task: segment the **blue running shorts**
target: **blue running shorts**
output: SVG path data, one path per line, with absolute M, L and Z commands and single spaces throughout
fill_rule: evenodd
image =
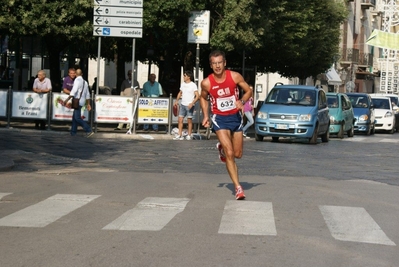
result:
M 222 129 L 226 129 L 231 131 L 234 132 L 238 132 L 242 131 L 243 125 L 243 120 L 240 112 L 235 113 L 237 114 L 229 115 L 221 115 L 213 114 L 211 118 L 213 126 L 213 131 L 215 132 Z

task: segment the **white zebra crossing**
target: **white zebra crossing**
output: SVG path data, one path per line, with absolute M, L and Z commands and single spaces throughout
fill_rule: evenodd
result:
M 318 206 L 333 237 L 338 240 L 379 244 L 395 246 L 397 245 L 390 240 L 364 208 L 356 207 L 326 206 Z
M 320 205 L 319 209 L 332 236 L 335 240 L 383 245 L 396 246 L 394 242 L 387 236 L 376 222 L 364 208 L 358 207 L 351 207 Z M 218 232 L 220 234 L 241 235 L 276 236 L 277 233 L 272 202 L 227 200 L 225 204 Z M 177 214 L 182 213 L 191 199 L 185 198 L 171 198 L 149 197 L 141 201 L 132 209 L 126 212 L 103 228 L 103 230 L 157 231 L 162 230 Z M 45 200 L 4 217 L 0 219 L 0 226 L 17 227 L 44 227 L 77 209 L 100 197 L 100 195 L 57 194 Z M 0 193 L 0 200 L 4 197 L 13 193 Z
M 170 198 L 148 197 L 137 204 L 136 207 L 126 212 L 121 216 L 103 228 L 105 230 L 135 230 L 158 231 L 168 224 L 176 215 L 184 210 L 190 199 L 186 198 Z
M 244 201 L 228 200 L 225 205 L 218 233 L 223 234 L 255 235 L 277 235 L 273 211 L 272 202 Z
M 87 195 L 65 194 L 57 194 L 45 200 L 0 219 L 0 226 L 21 227 L 44 227 L 75 210 L 87 204 L 101 195 Z
M 0 191 L 0 200 L 4 197 L 11 194 L 13 193 L 1 193 Z

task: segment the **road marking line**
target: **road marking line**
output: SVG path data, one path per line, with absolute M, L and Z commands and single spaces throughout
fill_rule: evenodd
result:
M 0 219 L 0 226 L 21 227 L 44 227 L 53 222 L 73 211 L 87 204 L 101 195 L 88 195 L 66 194 L 57 194 L 47 199 L 9 215 Z
M 390 240 L 364 208 L 358 207 L 325 206 L 318 206 L 333 237 L 338 240 L 378 244 L 396 246 L 394 242 Z
M 277 235 L 277 233 L 274 218 L 272 203 L 270 202 L 246 201 L 230 200 L 226 202 L 218 233 L 222 234 L 255 235 Z
M 4 197 L 11 194 L 13 193 L 0 193 L 0 200 Z
M 118 218 L 103 228 L 103 230 L 134 230 L 155 231 L 159 231 L 171 221 L 176 215 L 184 210 L 190 199 L 186 198 L 170 198 L 148 197 L 140 202 L 132 209 L 126 212 Z

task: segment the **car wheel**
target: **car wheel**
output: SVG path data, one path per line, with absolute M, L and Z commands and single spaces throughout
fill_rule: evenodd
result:
M 394 126 L 390 131 L 389 129 L 389 134 L 393 134 L 395 130 Z
M 337 135 L 338 138 L 343 139 L 344 137 L 344 127 L 341 123 L 339 131 Z
M 279 137 L 272 137 L 272 142 L 278 142 L 279 141 Z
M 322 142 L 329 142 L 329 127 L 328 125 L 328 129 L 326 133 L 325 133 L 321 136 Z
M 374 123 L 371 130 L 371 134 L 374 135 L 375 133 L 375 125 Z
M 311 138 L 309 138 L 309 143 L 312 144 L 317 144 L 318 132 L 318 125 L 316 125 L 315 129 Z
M 258 141 L 263 141 L 264 136 L 260 135 L 259 135 L 255 133 L 255 140 Z
M 350 131 L 349 129 L 347 133 L 348 137 L 353 137 L 354 135 L 354 127 L 352 124 Z

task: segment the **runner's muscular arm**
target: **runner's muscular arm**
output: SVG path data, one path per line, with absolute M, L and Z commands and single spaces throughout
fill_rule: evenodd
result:
M 200 103 L 203 114 L 203 118 L 202 125 L 205 127 L 209 127 L 209 114 L 208 110 L 209 110 L 208 96 L 210 87 L 210 83 L 208 78 L 205 79 L 201 81 L 201 90 Z
M 246 102 L 252 97 L 252 91 L 250 86 L 246 83 L 241 74 L 237 72 L 231 71 L 232 77 L 234 81 L 244 92 L 244 93 L 241 99 L 236 102 L 236 105 L 237 109 L 242 109 L 244 105 L 241 101 L 242 99 L 245 103 Z

